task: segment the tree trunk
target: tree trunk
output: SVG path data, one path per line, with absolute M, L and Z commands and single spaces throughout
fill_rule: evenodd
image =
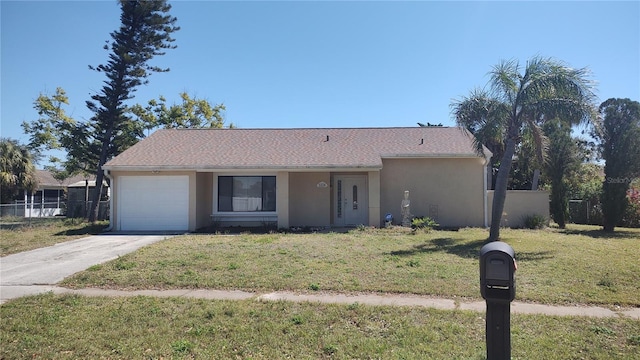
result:
M 91 204 L 88 221 L 92 223 L 96 222 L 98 218 L 99 209 L 99 205 L 102 191 L 103 184 L 104 174 L 102 170 L 102 166 L 100 165 L 96 174 L 96 183 L 93 194 Z
M 495 241 L 499 240 L 500 232 L 500 226 L 506 198 L 508 179 L 512 164 L 512 158 L 515 152 L 516 144 L 515 136 L 509 136 L 496 178 L 496 183 L 494 192 L 489 240 L 491 241 Z
M 561 178 L 554 178 L 551 182 L 551 192 L 550 201 L 551 215 L 553 219 L 558 225 L 560 229 L 565 229 L 566 225 L 566 216 L 568 212 L 568 207 L 567 190 Z M 562 176 L 562 173 L 558 174 Z
M 88 221 L 92 223 L 96 222 L 98 216 L 99 208 L 99 204 L 102 192 L 104 173 L 102 167 L 106 162 L 107 158 L 108 150 L 111 143 L 111 138 L 112 130 L 114 125 L 112 120 L 110 125 L 105 132 L 102 142 L 102 146 L 101 153 L 99 161 L 97 168 L 96 177 L 96 182 L 92 199 L 91 208 Z

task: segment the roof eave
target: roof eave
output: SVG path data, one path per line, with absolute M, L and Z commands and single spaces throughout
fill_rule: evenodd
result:
M 258 165 L 254 166 L 195 166 L 157 165 L 131 166 L 115 165 L 103 166 L 103 169 L 110 171 L 140 171 L 144 172 L 165 171 L 185 171 L 208 172 L 248 171 L 250 170 L 271 171 L 293 170 L 302 171 L 328 170 L 337 171 L 370 170 L 378 170 L 382 169 L 382 163 L 378 164 L 342 165 L 312 165 L 290 166 L 262 166 Z

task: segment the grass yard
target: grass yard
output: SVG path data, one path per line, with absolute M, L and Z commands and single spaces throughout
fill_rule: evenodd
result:
M 210 359 L 356 359 L 485 359 L 485 319 L 482 313 L 467 311 L 446 311 L 424 308 L 277 302 L 264 302 L 253 300 L 231 301 L 143 297 L 109 298 L 46 294 L 13 300 L 0 306 L 0 359 L 74 359 L 85 358 L 130 359 L 205 358 Z M 411 234 L 405 229 L 354 230 L 343 234 L 188 235 L 171 238 L 67 278 L 62 285 L 72 287 L 98 287 L 128 289 L 199 288 L 236 289 L 266 292 L 275 290 L 410 293 L 479 299 L 477 255 L 489 232 L 479 228 Z M 640 306 L 640 229 L 619 229 L 613 234 L 604 234 L 595 227 L 571 225 L 568 230 L 503 230 L 503 239 L 515 249 L 519 267 L 517 274 L 517 300 L 557 304 L 586 304 Z M 626 318 L 607 319 L 513 314 L 511 319 L 512 359 L 640 359 L 640 321 Z M 44 246 L 99 232 L 102 225 L 95 227 L 58 220 L 1 230 L 3 254 Z
M 322 291 L 339 292 L 378 292 L 423 294 L 448 297 L 480 298 L 479 287 L 478 253 L 489 233 L 483 229 L 462 229 L 458 231 L 436 231 L 413 235 L 398 228 L 354 230 L 348 233 L 310 234 L 276 234 L 227 236 L 215 235 L 190 235 L 171 238 L 105 264 L 94 266 L 65 280 L 62 285 L 70 287 L 96 287 L 126 289 L 208 288 L 259 291 L 288 290 L 304 292 Z M 503 239 L 515 249 L 518 264 L 516 300 L 558 304 L 595 304 L 609 306 L 640 306 L 640 229 L 620 229 L 613 234 L 602 233 L 597 227 L 570 225 L 567 230 L 502 230 Z
M 0 307 L 2 330 L 0 334 L 0 359 L 74 359 L 93 358 L 116 359 L 162 359 L 173 358 L 236 359 L 485 359 L 484 315 L 469 311 L 442 311 L 422 308 L 304 303 L 241 301 L 216 301 L 175 298 L 95 298 L 47 294 L 15 300 Z M 514 315 L 511 322 L 513 359 L 640 359 L 640 322 L 627 319 L 601 319 Z
M 35 249 L 87 236 L 98 234 L 108 225 L 108 222 L 99 222 L 95 224 L 90 224 L 81 219 L 51 218 L 36 218 L 30 219 L 12 217 L 6 218 L 0 218 L 0 256 L 5 256 L 11 254 Z

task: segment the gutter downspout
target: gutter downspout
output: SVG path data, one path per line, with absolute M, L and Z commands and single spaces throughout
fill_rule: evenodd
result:
M 109 197 L 109 221 L 110 219 L 109 226 L 103 231 L 108 232 L 109 232 L 113 230 L 114 224 L 114 220 L 113 215 L 114 217 L 113 200 L 113 192 Z M 113 188 L 114 183 L 113 179 L 110 174 L 110 171 L 106 169 L 103 169 L 103 172 L 106 178 L 108 178 L 110 183 L 110 188 Z

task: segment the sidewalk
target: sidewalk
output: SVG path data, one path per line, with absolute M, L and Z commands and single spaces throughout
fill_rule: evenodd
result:
M 148 290 L 126 291 L 89 288 L 83 289 L 69 289 L 50 285 L 10 286 L 0 286 L 0 304 L 12 298 L 49 292 L 57 294 L 74 294 L 88 296 L 121 297 L 144 296 L 167 297 L 179 297 L 199 299 L 222 300 L 288 301 L 295 302 L 318 302 L 322 303 L 380 305 L 391 306 L 412 306 L 432 308 L 444 310 L 467 310 L 481 312 L 486 311 L 486 305 L 484 301 L 462 301 L 424 296 L 395 294 L 338 294 L 334 293 L 302 294 L 280 291 L 262 294 L 251 292 L 238 291 L 181 289 L 175 290 Z M 614 311 L 606 308 L 593 306 L 558 306 L 528 303 L 514 301 L 511 305 L 511 314 L 534 314 L 558 316 L 581 316 L 601 318 L 618 318 L 625 317 L 640 320 L 640 308 L 624 308 Z

